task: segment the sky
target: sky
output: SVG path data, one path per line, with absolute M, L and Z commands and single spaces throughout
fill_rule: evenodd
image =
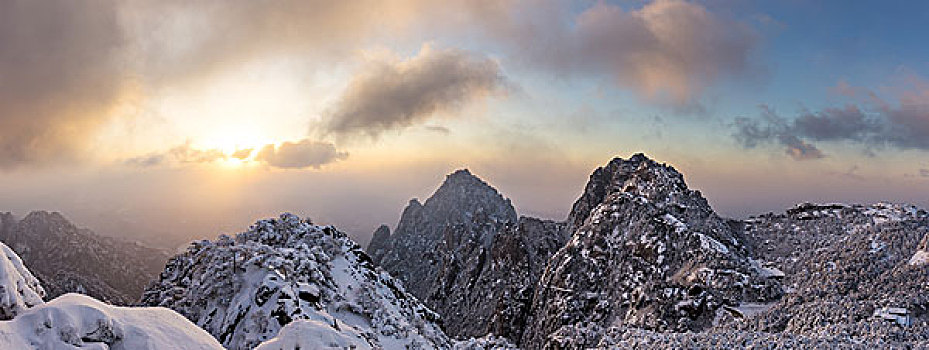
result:
M 929 208 L 929 47 L 924 42 L 929 26 L 929 3 L 898 1 L 690 1 L 356 0 L 50 1 L 0 0 L 0 209 L 22 216 L 32 210 L 53 210 L 96 232 L 174 247 L 188 240 L 244 231 L 254 220 L 289 211 L 323 224 L 333 224 L 364 243 L 379 224 L 395 225 L 410 198 L 426 199 L 452 170 L 466 167 L 512 199 L 520 214 L 562 220 L 596 166 L 639 152 L 674 166 L 723 216 L 740 217 L 783 210 L 799 202 L 906 202 Z

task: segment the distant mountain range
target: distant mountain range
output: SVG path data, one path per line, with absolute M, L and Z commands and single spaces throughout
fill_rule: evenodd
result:
M 23 256 L 22 260 L 6 247 L 7 263 L 0 263 L 0 309 L 0 334 L 0 344 L 102 343 L 112 349 L 131 348 L 128 326 L 153 341 L 145 349 L 166 349 L 158 329 L 203 348 L 254 349 L 600 349 L 735 348 L 929 348 L 929 213 L 920 208 L 898 204 L 849 205 L 804 203 L 784 211 L 741 220 L 719 217 L 700 192 L 689 188 L 678 170 L 637 153 L 628 159 L 616 158 L 595 171 L 564 222 L 519 216 L 509 199 L 466 169 L 451 173 L 428 200 L 410 200 L 394 230 L 379 226 L 366 250 L 333 226 L 319 226 L 290 214 L 259 221 L 242 233 L 194 243 L 168 261 L 145 290 L 140 304 L 154 308 L 117 308 L 71 293 L 44 304 L 48 290 L 73 291 L 74 285 L 117 302 L 145 284 L 158 253 L 130 243 L 112 241 L 75 228 L 59 215 L 39 212 L 17 221 L 4 214 L 0 238 Z M 42 331 L 36 314 L 79 308 L 117 315 L 105 320 L 69 311 L 72 323 L 45 325 L 54 331 Z M 130 315 L 143 309 L 160 315 L 147 322 Z M 90 329 L 87 322 L 108 325 Z
M 78 228 L 57 212 L 34 211 L 18 221 L 11 213 L 0 213 L 0 239 L 21 256 L 24 262 L 42 282 L 50 299 L 71 292 L 85 294 L 108 303 L 119 305 L 132 305 L 138 301 L 147 284 L 158 275 L 170 255 L 167 251 L 148 247 L 139 243 L 98 235 L 89 230 Z

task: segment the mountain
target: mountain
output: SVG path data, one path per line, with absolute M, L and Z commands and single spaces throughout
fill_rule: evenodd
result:
M 575 348 L 593 345 L 578 342 L 575 325 L 597 325 L 603 327 L 622 325 L 659 331 L 699 331 L 711 326 L 717 310 L 725 306 L 737 306 L 744 301 L 761 302 L 775 300 L 783 293 L 780 283 L 762 270 L 750 256 L 745 240 L 736 224 L 718 216 L 699 192 L 688 188 L 681 174 L 668 165 L 658 163 L 639 153 L 627 160 L 618 158 L 593 173 L 588 184 L 569 215 L 569 223 L 576 228 L 568 243 L 553 256 L 539 282 L 521 345 L 525 348 Z
M 17 252 L 45 286 L 49 299 L 71 292 L 82 293 L 111 304 L 130 305 L 138 301 L 145 287 L 163 268 L 168 256 L 167 252 L 116 238 L 100 236 L 88 230 L 78 228 L 57 212 L 34 211 L 18 221 L 9 213 L 0 213 L 0 240 Z
M 318 226 L 288 213 L 277 218 L 259 221 L 247 231 L 232 237 L 222 236 L 216 240 L 195 242 L 183 253 L 171 258 L 158 279 L 146 291 L 142 301 L 143 305 L 168 307 L 180 313 L 213 335 L 228 349 L 251 349 L 266 341 L 264 348 L 299 348 L 298 344 L 307 344 L 304 348 L 310 348 L 321 343 L 368 348 L 446 349 L 452 344 L 438 326 L 440 317 L 407 292 L 400 283 L 374 264 L 365 252 L 345 234 L 330 226 Z
M 221 345 L 206 332 L 196 327 L 177 313 L 163 308 L 134 308 L 114 307 L 80 294 L 65 294 L 45 304 L 42 300 L 44 289 L 23 263 L 19 256 L 4 244 L 0 242 L 0 315 L 4 321 L 0 321 L 0 349 L 78 349 L 149 350 L 181 349 L 202 350 L 215 350 L 222 349 Z
M 394 233 L 384 225 L 376 231 L 367 250 L 377 264 L 402 281 L 409 291 L 442 316 L 446 333 L 457 338 L 480 337 L 490 333 L 517 340 L 524 328 L 536 282 L 544 269 L 549 256 L 564 244 L 567 234 L 563 223 L 518 216 L 512 204 L 495 189 L 466 170 L 458 170 L 448 176 L 431 197 L 421 204 L 414 198 L 403 211 Z

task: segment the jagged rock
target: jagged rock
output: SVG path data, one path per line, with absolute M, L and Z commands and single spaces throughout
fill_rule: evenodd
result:
M 386 253 L 387 245 L 390 238 L 390 228 L 386 225 L 380 225 L 375 231 L 372 236 L 371 240 L 366 248 L 366 252 L 372 257 L 377 256 L 381 256 Z
M 137 243 L 97 235 L 88 230 L 78 228 L 57 212 L 34 211 L 18 222 L 10 213 L 0 214 L 0 239 L 20 255 L 25 263 L 45 286 L 48 299 L 71 292 L 86 294 L 108 303 L 119 305 L 130 305 L 137 302 L 148 282 L 163 269 L 168 253 L 161 250 L 147 247 Z
M 146 305 L 167 307 L 177 311 L 213 335 L 225 346 L 231 349 L 250 349 L 277 335 L 282 328 L 296 320 L 307 320 L 293 326 L 292 334 L 307 332 L 326 338 L 378 348 L 443 349 L 452 345 L 438 325 L 439 316 L 405 291 L 400 283 L 374 264 L 355 242 L 331 226 L 318 226 L 287 213 L 279 218 L 259 221 L 247 231 L 232 238 L 223 235 L 215 241 L 202 241 L 192 244 L 187 251 L 170 259 L 161 277 L 146 290 L 142 302 Z M 286 339 L 278 339 L 279 344 L 298 344 Z
M 577 324 L 593 324 L 605 327 L 619 324 L 661 331 L 697 331 L 710 326 L 717 309 L 725 305 L 738 305 L 743 301 L 765 301 L 779 298 L 782 290 L 776 279 L 763 277 L 753 265 L 737 224 L 718 217 L 701 194 L 687 187 L 681 174 L 669 166 L 653 161 L 638 153 L 628 160 L 618 158 L 593 173 L 584 193 L 575 204 L 567 221 L 577 227 L 568 243 L 551 258 L 538 286 L 521 346 L 525 348 L 559 348 L 553 337 L 563 327 L 571 327 Z
M 564 224 L 524 217 L 517 219 L 516 211 L 510 202 L 489 185 L 466 170 L 459 170 L 449 175 L 435 193 L 422 205 L 414 198 L 404 210 L 394 233 L 388 235 L 385 228 L 378 229 L 368 249 L 375 261 L 401 280 L 410 291 L 443 316 L 445 329 L 449 335 L 460 338 L 477 337 L 490 333 L 517 340 L 524 329 L 536 282 L 544 269 L 549 256 L 563 244 L 567 235 Z

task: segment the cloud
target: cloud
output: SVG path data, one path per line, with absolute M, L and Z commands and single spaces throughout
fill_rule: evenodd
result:
M 563 74 L 580 73 L 594 76 L 609 75 L 618 86 L 631 89 L 647 99 L 682 106 L 694 105 L 694 101 L 704 89 L 721 79 L 742 76 L 757 68 L 752 62 L 752 55 L 757 43 L 757 36 L 750 25 L 718 16 L 699 4 L 675 0 L 658 0 L 647 3 L 639 9 L 625 10 L 619 6 L 600 1 L 573 18 L 564 19 L 566 13 L 570 13 L 570 6 L 560 7 L 551 2 L 539 5 L 522 2 L 513 2 L 520 5 L 504 8 L 508 16 L 485 16 L 492 22 L 488 29 L 490 36 L 501 38 L 518 60 Z
M 467 104 L 506 89 L 507 81 L 496 62 L 488 58 L 456 49 L 436 49 L 424 45 L 418 55 L 403 61 L 377 60 L 371 62 L 352 80 L 332 111 L 326 117 L 323 123 L 324 133 L 342 135 L 365 135 L 376 137 L 386 130 L 402 129 L 427 120 L 436 113 L 457 111 Z
M 808 149 L 817 151 L 810 153 L 822 155 L 811 142 L 848 142 L 861 145 L 867 148 L 893 148 L 903 150 L 916 150 L 929 151 L 929 85 L 920 77 L 911 75 L 907 77 L 908 84 L 891 90 L 896 90 L 889 100 L 872 91 L 851 87 L 846 82 L 839 85 L 842 91 L 857 91 L 845 95 L 856 98 L 855 102 L 841 107 L 830 107 L 815 111 L 803 111 L 793 118 L 786 118 L 776 113 L 772 108 L 762 105 L 760 116 L 756 118 L 737 117 L 734 124 L 735 130 L 734 137 L 744 147 L 751 148 L 760 143 L 776 141 L 787 147 L 788 154 L 795 155 L 802 144 Z
M 241 149 L 237 150 L 231 154 L 231 157 L 234 158 L 238 159 L 243 160 L 247 159 L 253 152 L 253 148 L 248 148 L 246 149 Z
M 128 165 L 140 167 L 150 167 L 169 164 L 208 163 L 228 158 L 220 149 L 198 149 L 192 146 L 190 140 L 183 144 L 172 148 L 164 152 L 157 152 L 142 156 L 126 159 L 123 163 Z
M 919 172 L 918 172 L 921 177 L 929 177 L 929 169 L 919 169 Z
M 311 167 L 317 169 L 324 165 L 345 159 L 350 155 L 346 152 L 339 152 L 333 144 L 329 143 L 305 139 L 298 142 L 285 142 L 276 147 L 272 144 L 265 145 L 256 155 L 255 160 L 263 162 L 273 167 L 281 168 L 298 169 Z
M 119 99 L 124 81 L 121 57 L 115 54 L 123 45 L 125 40 L 119 27 L 117 15 L 112 2 L 105 0 L 94 0 L 86 2 L 64 1 L 4 1 L 0 5 L 0 93 L 0 169 L 9 169 L 25 164 L 40 163 L 79 158 L 88 145 L 88 139 L 109 116 L 108 109 Z
M 785 153 L 787 154 L 796 160 L 807 160 L 824 158 L 824 154 L 815 146 L 805 142 L 792 135 L 785 135 L 780 138 L 780 143 L 786 147 Z

